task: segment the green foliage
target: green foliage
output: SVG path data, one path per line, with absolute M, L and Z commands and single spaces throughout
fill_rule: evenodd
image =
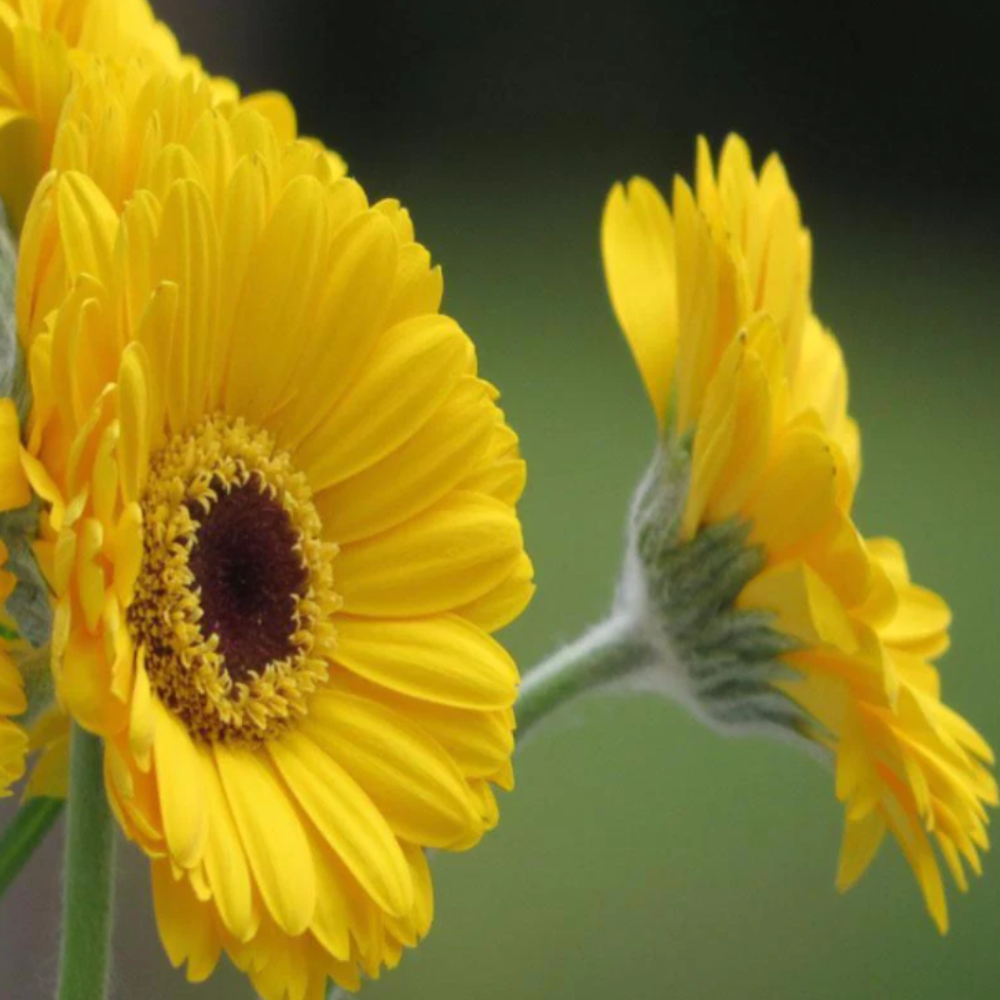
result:
M 1 899 L 50 830 L 61 813 L 65 803 L 60 799 L 41 797 L 26 801 L 3 831 L 0 841 L 0 897 Z

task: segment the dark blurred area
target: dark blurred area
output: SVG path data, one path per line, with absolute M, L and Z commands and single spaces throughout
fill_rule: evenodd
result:
M 406 187 L 407 163 L 423 153 L 451 173 L 490 157 L 494 172 L 512 172 L 519 180 L 549 172 L 572 179 L 688 169 L 693 136 L 704 132 L 715 144 L 731 129 L 742 132 L 758 152 L 780 149 L 807 204 L 817 197 L 907 224 L 919 205 L 919 222 L 948 219 L 988 236 L 993 249 L 1000 208 L 999 76 L 988 6 L 954 3 L 928 17 L 905 5 L 774 5 L 738 2 L 680 3 L 628 0 L 607 4 L 410 2 L 331 3 L 326 0 L 161 0 L 156 8 L 213 70 L 236 77 L 246 89 L 279 88 L 294 96 L 303 128 L 342 150 L 355 172 L 398 190 Z

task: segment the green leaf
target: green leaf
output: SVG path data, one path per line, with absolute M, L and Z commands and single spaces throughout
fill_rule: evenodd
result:
M 0 898 L 5 893 L 52 827 L 64 808 L 64 800 L 44 797 L 30 799 L 23 805 L 0 837 Z

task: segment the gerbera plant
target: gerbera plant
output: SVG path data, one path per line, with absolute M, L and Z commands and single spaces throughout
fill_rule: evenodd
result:
M 604 214 L 602 248 L 611 301 L 647 388 L 661 435 L 656 457 L 636 497 L 622 589 L 613 620 L 620 632 L 645 649 L 644 682 L 667 691 L 722 731 L 759 730 L 799 740 L 831 757 L 846 824 L 836 884 L 846 890 L 867 868 L 887 832 L 893 834 L 915 874 L 930 914 L 943 933 L 948 923 L 939 856 L 963 890 L 988 846 L 985 806 L 998 804 L 990 749 L 976 730 L 943 702 L 935 661 L 948 647 L 949 608 L 939 596 L 911 581 L 902 547 L 891 538 L 864 538 L 851 513 L 861 468 L 859 431 L 849 414 L 847 374 L 839 345 L 811 311 L 811 243 L 782 163 L 773 155 L 756 174 L 745 142 L 731 136 L 715 169 L 706 142 L 699 142 L 695 190 L 678 178 L 670 208 L 652 184 L 640 178 L 612 189 Z
M 227 954 L 265 1000 L 322 1000 L 331 982 L 352 990 L 393 965 L 428 932 L 434 911 L 429 851 L 466 851 L 498 823 L 497 789 L 511 790 L 516 704 L 521 733 L 581 692 L 615 685 L 669 693 L 719 729 L 786 735 L 830 758 L 847 817 L 838 883 L 845 888 L 865 870 L 887 831 L 900 843 L 940 929 L 948 925 L 939 857 L 962 888 L 987 846 L 985 807 L 998 799 L 985 740 L 943 702 L 934 661 L 948 646 L 949 608 L 911 579 L 899 544 L 861 536 L 851 515 L 861 456 L 840 348 L 810 310 L 810 241 L 779 160 L 755 173 L 743 142 L 729 140 L 716 169 L 701 143 L 695 191 L 677 181 L 672 208 L 642 179 L 611 191 L 602 238 L 610 298 L 648 389 L 660 432 L 654 459 L 635 497 L 620 588 L 609 618 L 525 677 L 493 635 L 521 614 L 534 590 L 517 511 L 526 469 L 493 387 L 480 377 L 472 340 L 442 309 L 442 277 L 398 201 L 372 202 L 333 152 L 297 136 L 294 110 L 280 94 L 242 98 L 233 84 L 208 77 L 141 0 L 0 0 L 0 193 L 13 224 L 0 241 L 0 794 L 8 795 L 33 751 L 22 808 L 0 842 L 0 893 L 11 882 L 69 799 L 60 998 L 94 1000 L 107 996 L 115 824 L 149 860 L 157 924 L 168 959 L 201 982 Z
M 354 989 L 362 972 L 375 977 L 426 933 L 434 910 L 426 849 L 467 850 L 498 822 L 493 787 L 510 788 L 517 667 L 491 634 L 521 613 L 534 588 L 515 507 L 524 483 L 524 465 L 491 385 L 478 377 L 474 346 L 455 321 L 440 313 L 442 279 L 398 202 L 375 203 L 315 144 L 287 140 L 255 106 L 219 107 L 212 87 L 198 75 L 146 74 L 110 62 L 97 65 L 70 96 L 53 147 L 53 166 L 35 192 L 22 234 L 17 274 L 17 326 L 31 403 L 19 428 L 10 399 L 1 450 L 9 507 L 37 507 L 34 550 L 52 598 L 51 659 L 56 698 L 73 722 L 63 997 L 102 995 L 106 966 L 94 929 L 108 918 L 109 805 L 125 834 L 150 857 L 157 920 L 167 953 L 195 981 L 209 976 L 224 949 L 265 998 L 323 997 L 328 979 Z M 117 142 L 88 142 L 111 117 L 122 123 Z M 5 676 L 4 707 L 22 708 Z

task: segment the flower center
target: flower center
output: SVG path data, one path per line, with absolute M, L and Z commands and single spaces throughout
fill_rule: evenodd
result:
M 195 545 L 189 555 L 189 564 L 200 598 L 202 611 L 201 628 L 204 633 L 218 636 L 218 651 L 225 661 L 227 673 L 235 681 L 244 681 L 252 674 L 261 672 L 270 662 L 286 659 L 294 654 L 295 609 L 308 581 L 308 571 L 297 550 L 298 536 L 286 509 L 262 490 L 263 482 L 256 473 L 246 484 L 228 488 L 219 480 L 212 484 L 218 499 L 201 518 L 197 506 L 191 512 L 196 522 Z
M 286 730 L 305 712 L 306 696 L 326 679 L 335 639 L 330 618 L 340 603 L 333 589 L 332 563 L 337 548 L 321 539 L 321 525 L 304 476 L 293 469 L 288 454 L 277 450 L 269 434 L 251 429 L 242 421 L 213 415 L 188 432 L 173 436 L 153 458 L 143 498 L 144 550 L 135 596 L 128 615 L 131 635 L 144 660 L 153 690 L 199 740 L 258 744 Z

